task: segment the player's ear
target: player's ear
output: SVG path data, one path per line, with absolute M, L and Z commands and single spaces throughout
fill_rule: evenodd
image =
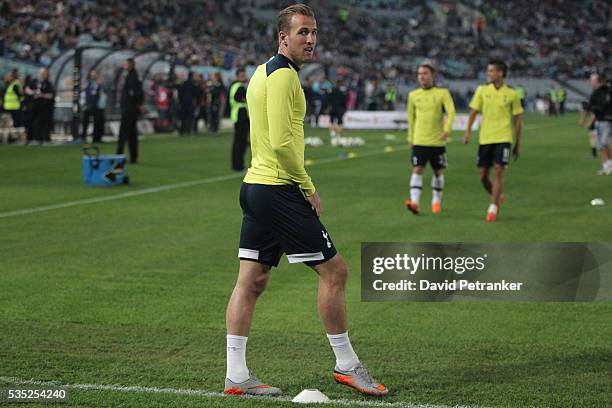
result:
M 287 39 L 287 33 L 283 32 L 285 31 L 280 31 L 279 34 L 279 41 L 282 45 L 287 46 L 288 46 Z

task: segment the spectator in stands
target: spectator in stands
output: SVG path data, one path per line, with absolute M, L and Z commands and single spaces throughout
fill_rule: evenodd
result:
M 489 58 L 488 42 L 492 41 L 503 54 L 512 56 L 513 75 L 546 76 L 553 72 L 578 78 L 592 67 L 608 63 L 611 53 L 606 45 L 610 24 L 610 7 L 606 0 L 592 0 L 577 7 L 574 2 L 512 2 L 497 0 L 464 0 L 458 8 L 458 2 L 394 1 L 392 7 L 387 3 L 353 1 L 342 5 L 341 10 L 332 2 L 314 1 L 322 11 L 320 24 L 331 39 L 316 57 L 322 64 L 351 66 L 362 75 L 370 75 L 373 70 L 382 71 L 380 62 L 385 61 L 385 72 L 397 71 L 397 77 L 407 76 L 416 68 L 401 62 L 422 55 L 479 66 Z M 258 2 L 259 15 L 238 0 L 200 2 L 193 0 L 178 2 L 154 1 L 129 2 L 74 0 L 67 2 L 21 0 L 3 3 L 1 48 L 5 56 L 33 61 L 44 65 L 62 52 L 75 46 L 80 35 L 87 35 L 96 40 L 108 40 L 115 46 L 143 51 L 158 50 L 175 53 L 179 63 L 204 62 L 218 66 L 231 62 L 235 66 L 253 64 L 256 56 L 270 48 L 273 39 L 265 11 L 276 8 L 279 2 Z M 470 67 L 460 71 L 441 63 L 441 73 L 449 77 L 474 78 L 478 71 Z M 485 36 L 485 16 L 489 17 L 496 30 Z M 370 9 L 393 10 L 390 14 L 379 16 Z M 468 41 L 480 32 L 482 41 Z M 353 51 L 358 47 L 346 47 L 347 43 L 359 44 L 359 52 Z M 391 38 L 395 46 L 389 46 Z

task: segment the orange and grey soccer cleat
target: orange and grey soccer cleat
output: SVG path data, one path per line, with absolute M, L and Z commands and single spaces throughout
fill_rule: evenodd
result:
M 440 203 L 432 203 L 431 208 L 433 213 L 441 213 L 442 210 L 441 205 Z
M 421 212 L 420 211 L 419 205 L 409 200 L 405 200 L 404 204 L 409 211 L 416 215 L 417 215 Z
M 384 396 L 388 394 L 388 389 L 383 385 L 379 383 L 369 375 L 368 371 L 362 363 L 359 363 L 354 369 L 347 371 L 340 371 L 337 366 L 333 373 L 335 381 L 341 384 L 351 387 L 364 394 L 372 396 Z
M 265 396 L 281 394 L 281 389 L 267 385 L 258 380 L 251 372 L 249 379 L 241 383 L 235 383 L 228 378 L 225 381 L 225 385 L 224 394 L 229 395 L 242 395 L 246 394 L 248 395 Z
M 487 222 L 495 222 L 497 217 L 497 213 L 495 212 L 487 212 L 486 219 Z

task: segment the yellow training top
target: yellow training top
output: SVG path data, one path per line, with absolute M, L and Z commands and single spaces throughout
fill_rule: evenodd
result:
M 439 134 L 443 131 L 449 134 L 449 138 L 452 130 L 452 126 L 455 116 L 455 106 L 449 91 L 445 88 L 434 87 L 428 89 L 422 88 L 409 92 L 407 109 L 409 126 L 408 142 L 412 144 L 420 146 L 444 146 L 449 139 L 442 141 Z M 446 124 L 443 123 L 443 107 L 446 112 L 447 116 Z
M 306 101 L 298 75 L 299 67 L 289 59 L 281 54 L 277 54 L 266 63 L 258 66 L 250 81 L 247 91 L 247 102 L 250 121 L 250 134 L 252 157 L 251 165 L 244 179 L 244 183 L 273 185 L 296 184 L 309 196 L 315 193 L 315 188 L 304 166 L 304 132 L 303 125 L 306 109 Z
M 504 84 L 498 90 L 493 83 L 482 85 L 478 87 L 474 95 L 469 107 L 482 113 L 482 121 L 479 133 L 479 144 L 512 143 L 513 139 L 512 128 L 512 120 L 513 116 L 521 114 L 523 111 L 518 93 L 516 90 Z

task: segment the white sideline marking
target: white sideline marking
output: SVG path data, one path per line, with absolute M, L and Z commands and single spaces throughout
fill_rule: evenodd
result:
M 220 176 L 197 180 L 166 185 L 112 195 L 87 199 L 78 200 L 52 205 L 0 213 L 0 218 L 10 217 L 20 215 L 24 215 L 52 210 L 66 208 L 81 205 L 98 203 L 154 193 L 198 185 L 207 184 L 219 181 L 223 181 L 245 176 L 241 173 L 229 174 L 231 175 Z
M 104 384 L 65 384 L 59 381 L 43 381 L 31 379 L 29 380 L 13 377 L 8 377 L 0 376 L 0 381 L 11 384 L 18 385 L 34 385 L 63 388 L 85 390 L 110 391 L 130 393 L 171 394 L 185 396 L 195 396 L 215 398 L 237 398 L 227 396 L 221 392 L 215 392 L 202 390 L 164 388 L 136 386 L 106 385 Z M 391 402 L 377 401 L 340 399 L 329 401 L 333 404 L 352 406 L 356 405 L 369 407 L 430 408 L 483 408 L 476 406 L 461 406 L 457 405 L 453 406 L 425 404 L 425 405 L 402 402 Z M 242 396 L 238 398 L 257 399 L 275 401 L 291 401 L 292 397 L 268 397 Z
M 244 177 L 244 173 L 233 173 L 233 174 L 171 184 L 139 190 L 127 192 L 106 196 L 72 201 L 51 205 L 24 209 L 0 213 L 0 218 L 5 218 L 22 215 L 26 215 L 53 210 L 77 206 L 117 200 L 137 196 L 199 185 L 208 184 L 220 181 L 224 181 Z M 359 158 L 382 154 L 386 153 L 379 150 L 362 154 L 358 153 L 357 156 L 351 159 L 346 159 L 335 157 L 317 160 L 310 166 L 345 160 L 354 160 Z M 408 147 L 398 147 L 395 151 L 406 149 Z
M 58 204 L 12 211 L 0 213 L 0 218 L 5 218 L 22 215 L 26 215 L 53 210 L 67 208 L 82 205 L 92 204 L 137 196 L 193 186 L 206 184 L 243 177 L 244 173 L 234 173 L 228 175 L 166 185 L 128 192 L 107 196 L 71 201 Z M 357 150 L 357 155 L 352 158 L 345 158 L 333 157 L 315 160 L 311 166 L 347 160 L 352 160 L 388 153 L 383 150 L 377 150 L 366 153 L 359 153 Z M 524 130 L 558 126 L 558 123 L 544 123 L 544 124 L 524 126 Z M 408 150 L 410 146 L 403 144 L 398 145 L 393 145 L 394 149 L 393 152 L 404 150 Z

